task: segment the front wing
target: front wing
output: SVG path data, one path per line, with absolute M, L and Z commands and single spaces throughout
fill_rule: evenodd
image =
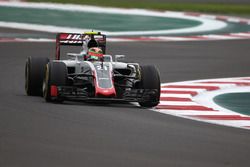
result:
M 156 89 L 136 89 L 126 90 L 123 94 L 121 98 L 117 98 L 113 97 L 112 98 L 108 97 L 90 97 L 88 93 L 85 89 L 78 88 L 76 87 L 70 87 L 64 86 L 62 87 L 58 87 L 58 98 L 62 98 L 66 100 L 73 100 L 92 101 L 108 101 L 127 102 L 134 102 L 157 101 L 158 97 L 157 98 L 158 92 L 158 90 Z

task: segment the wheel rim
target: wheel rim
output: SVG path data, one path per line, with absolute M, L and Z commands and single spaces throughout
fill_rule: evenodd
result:
M 49 74 L 48 65 L 46 65 L 45 74 L 45 76 L 43 82 L 43 88 L 42 86 L 43 92 L 43 97 L 47 98 L 48 94 L 48 88 Z

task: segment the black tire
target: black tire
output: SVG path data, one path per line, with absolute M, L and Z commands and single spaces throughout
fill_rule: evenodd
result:
M 159 73 L 155 66 L 150 65 L 140 66 L 141 70 L 141 77 L 140 88 L 143 89 L 156 89 L 157 91 L 158 92 L 154 95 L 152 95 L 152 97 L 150 101 L 147 101 L 139 102 L 140 106 L 145 107 L 153 107 L 159 104 L 160 98 L 161 87 L 160 86 L 160 80 Z
M 43 80 L 45 69 L 46 64 L 49 62 L 49 59 L 44 57 L 28 57 L 27 61 L 26 59 L 25 72 L 25 86 L 26 94 L 30 96 L 42 96 L 42 88 Z
M 66 86 L 67 80 L 67 68 L 64 62 L 49 62 L 46 66 L 44 78 L 43 83 L 43 96 L 47 102 L 62 102 L 64 98 L 60 97 L 52 97 L 51 94 L 51 90 L 50 90 L 52 85 L 57 86 Z

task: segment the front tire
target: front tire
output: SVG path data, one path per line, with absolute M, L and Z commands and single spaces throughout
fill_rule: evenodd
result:
M 42 96 L 42 88 L 43 80 L 45 69 L 46 64 L 49 62 L 49 59 L 44 57 L 28 57 L 27 61 L 26 59 L 25 72 L 25 86 L 26 94 L 30 96 Z
M 160 80 L 159 73 L 155 66 L 149 65 L 144 65 L 146 66 L 141 66 L 141 77 L 140 88 L 143 89 L 153 89 L 157 90 L 156 93 L 157 94 L 151 95 L 151 100 L 139 102 L 140 106 L 150 108 L 148 107 L 153 107 L 159 104 L 160 98 L 160 94 L 161 90 L 160 85 Z
M 48 102 L 62 102 L 63 100 L 63 98 L 58 96 L 56 97 L 52 97 L 51 94 L 51 86 L 57 86 L 55 87 L 62 86 L 66 86 L 67 80 L 67 68 L 64 62 L 51 62 L 46 65 L 46 67 L 45 74 L 43 84 L 43 95 L 44 99 Z

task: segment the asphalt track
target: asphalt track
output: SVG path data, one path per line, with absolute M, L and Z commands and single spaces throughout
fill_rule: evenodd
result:
M 233 166 L 248 167 L 250 163 L 250 134 L 248 130 L 239 129 L 208 124 L 184 119 L 162 114 L 128 104 L 121 104 L 99 105 L 80 103 L 51 104 L 45 102 L 42 98 L 26 96 L 24 90 L 24 71 L 25 59 L 29 56 L 46 56 L 53 57 L 55 50 L 55 43 L 25 43 L 0 43 L 1 59 L 0 76 L 1 74 L 0 89 L 0 167 L 83 167 L 107 167 L 120 166 L 124 167 L 169 166 L 216 167 Z M 155 64 L 160 70 L 162 82 L 169 82 L 207 78 L 249 76 L 250 70 L 250 40 L 186 42 L 179 42 L 112 43 L 108 43 L 108 53 L 126 54 L 128 59 L 145 64 Z

